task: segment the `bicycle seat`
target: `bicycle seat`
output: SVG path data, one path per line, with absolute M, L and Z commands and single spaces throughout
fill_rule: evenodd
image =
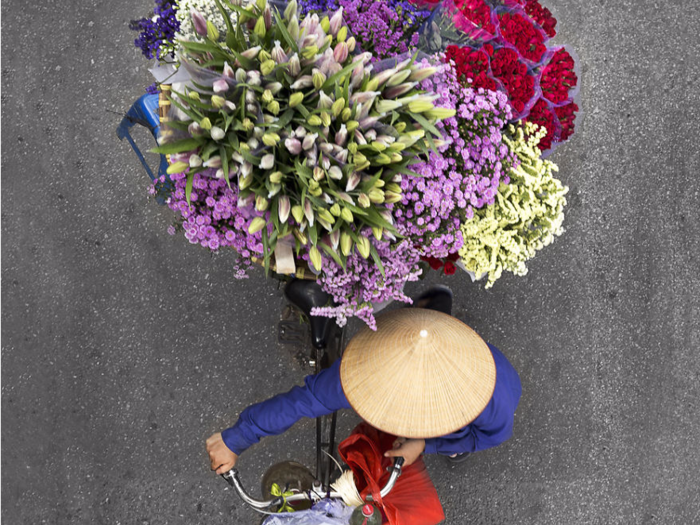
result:
M 294 279 L 284 287 L 284 294 L 288 301 L 304 313 L 308 318 L 310 323 L 312 339 L 312 343 L 316 349 L 322 349 L 326 347 L 330 331 L 332 319 L 327 317 L 312 316 L 310 312 L 315 307 L 322 307 L 332 303 L 331 296 L 323 291 L 320 285 L 313 281 L 298 279 Z

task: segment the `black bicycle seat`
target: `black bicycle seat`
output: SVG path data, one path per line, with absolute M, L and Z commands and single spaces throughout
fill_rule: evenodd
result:
M 331 296 L 323 291 L 320 285 L 313 281 L 298 279 L 294 279 L 285 286 L 284 290 L 284 294 L 288 301 L 304 313 L 308 318 L 310 322 L 312 342 L 315 348 L 321 349 L 326 347 L 330 331 L 332 319 L 327 317 L 312 316 L 310 312 L 312 308 L 326 306 L 332 304 Z

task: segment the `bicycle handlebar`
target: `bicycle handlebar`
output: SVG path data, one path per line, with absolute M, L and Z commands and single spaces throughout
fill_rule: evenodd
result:
M 341 494 L 335 491 L 323 492 L 313 489 L 306 492 L 295 494 L 284 498 L 280 496 L 274 499 L 266 501 L 257 500 L 248 495 L 243 486 L 240 480 L 238 470 L 234 467 L 222 476 L 236 491 L 244 502 L 254 508 L 259 510 L 266 509 L 279 504 L 307 500 L 314 501 L 319 500 L 326 496 L 330 498 L 341 498 Z M 401 474 L 404 461 L 404 457 L 396 457 L 393 466 L 389 467 L 391 474 L 386 484 L 380 491 L 380 495 L 383 499 L 393 488 L 398 478 Z M 371 494 L 367 496 L 367 501 L 374 501 Z

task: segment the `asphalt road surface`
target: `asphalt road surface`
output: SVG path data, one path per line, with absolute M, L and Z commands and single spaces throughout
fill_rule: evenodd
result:
M 243 407 L 300 383 L 307 371 L 275 337 L 282 302 L 280 290 L 259 272 L 247 281 L 233 280 L 234 253 L 215 256 L 165 232 L 173 213 L 148 199 L 146 177 L 131 149 L 114 135 L 121 116 L 150 82 L 146 62 L 133 46 L 128 21 L 149 12 L 148 0 L 5 1 L 2 6 L 2 517 L 5 524 L 72 524 L 259 523 L 259 519 L 209 470 L 203 444 L 207 436 L 232 424 Z M 698 127 L 700 108 L 700 15 L 696 0 L 545 0 L 559 18 L 559 42 L 572 44 L 581 59 L 583 118 L 573 139 L 553 156 L 570 191 L 565 234 L 530 263 L 527 277 L 504 276 L 489 292 L 463 275 L 431 279 L 409 287 L 416 294 L 434 282 L 445 282 L 456 292 L 456 314 L 507 355 L 521 374 L 523 389 L 513 440 L 453 468 L 437 456 L 426 459 L 450 524 L 700 524 L 700 201 Z M 240 461 L 244 481 L 256 493 L 262 473 L 270 465 L 286 458 L 314 462 L 314 424 L 308 421 L 247 451 Z M 357 416 L 343 413 L 341 434 L 351 430 Z

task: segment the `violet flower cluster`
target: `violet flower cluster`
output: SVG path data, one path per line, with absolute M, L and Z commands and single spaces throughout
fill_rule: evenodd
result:
M 398 243 L 393 243 L 386 241 L 378 241 L 372 235 L 372 230 L 368 228 L 360 233 L 369 239 L 377 250 L 385 272 L 384 277 L 373 259 L 364 259 L 356 251 L 346 259 L 346 270 L 329 258 L 323 261 L 324 272 L 318 276 L 318 282 L 326 293 L 330 294 L 337 305 L 311 309 L 311 315 L 335 318 L 338 326 L 345 326 L 348 317 L 355 316 L 366 322 L 371 329 L 376 330 L 376 321 L 373 314 L 373 304 L 394 300 L 409 303 L 413 301 L 402 291 L 406 282 L 418 280 L 422 271 L 418 265 L 420 256 L 409 240 L 403 240 Z
M 474 210 L 493 203 L 500 183 L 509 183 L 509 169 L 517 165 L 517 158 L 503 141 L 502 130 L 512 115 L 506 94 L 461 87 L 450 64 L 442 64 L 436 74 L 421 83 L 421 88 L 436 93 L 439 97 L 434 103 L 436 107 L 456 109 L 456 116 L 442 120 L 437 126 L 443 135 L 444 143 L 438 147 L 438 151 L 430 153 L 427 161 L 416 164 L 411 167 L 421 177 L 404 177 L 401 183 L 403 198 L 394 211 L 399 233 L 408 238 L 420 249 L 422 256 L 442 258 L 458 250 L 464 244 L 459 225 L 473 216 Z M 424 65 L 429 66 L 428 60 L 423 60 Z
M 180 23 L 176 17 L 176 12 L 178 8 L 177 0 L 155 0 L 154 17 L 137 20 L 132 20 L 129 26 L 131 30 L 139 31 L 139 36 L 134 42 L 136 47 L 139 48 L 147 59 L 164 59 L 163 50 L 166 50 L 164 55 L 170 55 L 174 52 L 173 44 L 176 32 L 180 30 Z
M 419 38 L 418 29 L 422 22 L 430 15 L 430 11 L 420 8 L 409 1 L 397 0 L 301 0 L 300 5 L 302 13 L 333 11 L 339 7 L 343 8 L 344 19 L 351 34 L 355 37 L 363 51 L 370 51 L 373 55 L 372 62 L 394 57 L 410 50 L 416 46 Z
M 170 175 L 173 185 L 172 193 L 167 202 L 169 208 L 180 214 L 185 237 L 193 244 L 198 244 L 215 252 L 224 247 L 231 247 L 239 254 L 245 267 L 250 265 L 250 257 L 263 257 L 262 232 L 248 233 L 248 228 L 255 217 L 261 216 L 252 203 L 239 208 L 237 185 L 232 184 L 230 188 L 224 179 L 218 179 L 214 177 L 215 170 L 211 169 L 194 175 L 190 204 L 186 200 L 185 191 L 187 180 L 187 173 L 178 173 Z M 245 270 L 237 268 L 236 277 L 245 277 Z M 153 195 L 156 191 L 158 181 L 148 189 Z

